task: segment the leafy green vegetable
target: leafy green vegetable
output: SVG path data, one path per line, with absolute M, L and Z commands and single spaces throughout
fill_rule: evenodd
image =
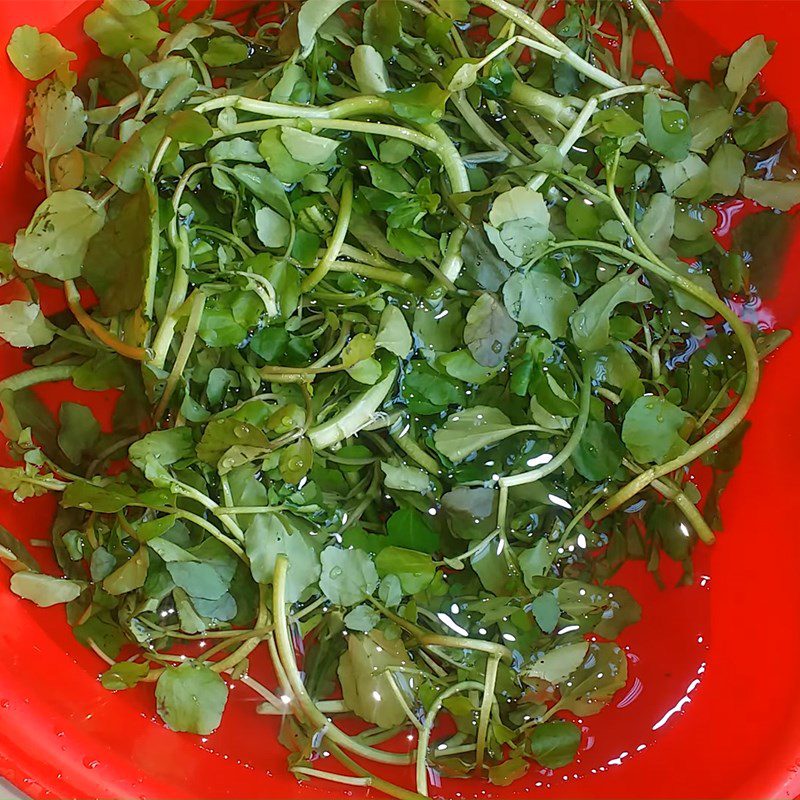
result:
M 228 688 L 224 680 L 207 666 L 197 662 L 187 661 L 175 667 L 167 667 L 158 679 L 155 690 L 158 712 L 168 727 L 173 730 L 205 735 L 212 733 L 219 725 L 228 696 Z
M 15 299 L 0 307 L 0 337 L 26 351 L 27 370 L 0 380 L 0 424 L 12 463 L 0 468 L 0 486 L 18 502 L 52 493 L 59 499 L 51 537 L 56 570 L 48 576 L 20 541 L 0 527 L 0 562 L 11 570 L 11 591 L 44 606 L 62 603 L 78 640 L 114 660 L 100 680 L 112 692 L 155 682 L 159 714 L 172 729 L 207 735 L 219 725 L 230 685 L 262 695 L 262 711 L 280 715 L 291 768 L 302 779 L 329 772 L 319 752 L 353 752 L 363 779 L 390 795 L 409 796 L 366 763 L 404 763 L 408 757 L 382 741 L 410 736 L 418 797 L 429 794 L 428 777 L 482 775 L 504 788 L 535 767 L 559 771 L 577 757 L 582 731 L 568 719 L 598 713 L 627 682 L 627 657 L 615 640 L 642 617 L 636 599 L 610 579 L 626 560 L 643 560 L 657 579 L 662 557 L 681 563 L 684 583 L 692 581 L 692 548 L 719 524 L 719 499 L 742 453 L 743 420 L 757 388 L 758 365 L 788 334 L 765 329 L 791 231 L 791 209 L 800 201 L 797 156 L 783 105 L 762 101 L 758 75 L 774 48 L 759 36 L 711 66 L 711 81 L 669 81 L 661 71 L 633 62 L 634 35 L 646 27 L 671 61 L 656 22 L 659 3 L 562 0 L 549 19 L 540 4 L 438 0 L 420 13 L 396 0 L 320 0 L 214 19 L 215 6 L 106 0 L 89 11 L 83 27 L 101 48 L 79 77 L 69 69 L 75 58 L 51 36 L 26 25 L 12 34 L 8 56 L 32 85 L 24 131 L 31 157 L 25 173 L 45 198 L 14 243 L 0 246 L 0 278 Z M 96 419 L 82 395 L 49 410 L 64 380 L 83 392 L 112 390 Z M 685 476 L 700 457 L 715 473 L 706 498 Z M 340 711 L 374 728 L 357 736 L 331 716 Z M 268 652 L 273 664 L 260 685 L 244 676 Z M 767 210 L 732 216 L 745 198 Z

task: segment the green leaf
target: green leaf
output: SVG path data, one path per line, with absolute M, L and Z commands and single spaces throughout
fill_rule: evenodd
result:
M 281 130 L 281 141 L 292 158 L 299 162 L 311 165 L 320 165 L 329 161 L 336 151 L 340 143 L 339 141 L 310 133 L 298 128 L 284 127 Z
M 55 70 L 63 81 L 67 78 L 68 64 L 77 57 L 75 53 L 65 49 L 55 37 L 48 33 L 41 33 L 37 28 L 25 24 L 14 29 L 6 48 L 9 58 L 18 71 L 28 80 L 39 81 Z
M 352 634 L 347 637 L 347 650 L 340 658 L 338 673 L 345 705 L 363 720 L 386 729 L 402 724 L 407 720 L 403 705 L 397 697 L 390 684 L 386 672 L 389 667 L 407 665 L 409 658 L 401 639 L 388 640 L 378 629 L 366 634 Z
M 319 581 L 320 589 L 332 603 L 346 607 L 355 605 L 374 592 L 378 584 L 378 574 L 374 564 L 368 554 L 361 550 L 344 550 L 330 545 L 321 552 L 321 575 Z
M 685 199 L 691 199 L 703 194 L 705 188 L 708 181 L 709 167 L 699 156 L 690 153 L 686 158 L 679 162 L 662 161 L 658 166 L 661 179 L 667 193 L 673 197 Z
M 408 324 L 401 310 L 396 305 L 388 304 L 382 312 L 375 340 L 375 347 L 385 349 L 401 358 L 405 358 L 411 351 L 413 344 Z
M 133 194 L 118 193 L 108 204 L 108 217 L 103 227 L 90 241 L 84 261 L 82 273 L 97 295 L 104 315 L 111 317 L 125 311 L 131 311 L 141 304 L 153 248 L 158 249 L 158 240 L 152 236 L 152 225 L 157 214 L 156 190 L 148 186 L 144 186 Z
M 431 490 L 431 478 L 423 469 L 406 465 L 395 465 L 382 460 L 381 467 L 385 477 L 383 482 L 384 488 L 416 492 L 425 494 Z
M 578 305 L 574 293 L 561 279 L 548 273 L 530 268 L 526 273 L 515 272 L 506 283 L 503 289 L 503 298 L 510 315 L 525 327 L 538 326 L 545 330 L 551 338 L 560 338 L 566 335 L 570 315 L 577 309 Z
M 368 633 L 374 629 L 380 621 L 381 617 L 379 613 L 373 608 L 365 603 L 354 608 L 344 616 L 344 624 L 352 631 L 356 631 Z
M 402 119 L 418 124 L 428 124 L 437 122 L 442 118 L 449 93 L 433 83 L 427 82 L 420 82 L 415 87 L 389 92 L 386 96 L 395 114 Z
M 531 604 L 531 611 L 537 624 L 544 633 L 552 633 L 555 629 L 560 618 L 560 609 L 555 595 L 551 592 L 545 592 L 534 599 Z
M 581 736 L 581 729 L 572 722 L 561 720 L 551 720 L 551 721 L 535 726 L 530 738 L 530 751 L 534 758 L 541 766 L 551 769 L 557 769 L 571 763 L 574 759 L 580 744 Z
M 314 165 L 307 164 L 295 160 L 283 144 L 280 130 L 273 128 L 263 132 L 258 148 L 258 152 L 268 164 L 270 170 L 279 181 L 288 184 L 295 183 L 301 180 L 314 170 Z
M 350 65 L 360 91 L 365 94 L 381 95 L 390 90 L 390 81 L 386 65 L 380 53 L 373 47 L 369 45 L 358 45 L 355 49 L 351 58 Z M 381 159 L 389 163 L 399 163 L 390 159 L 384 159 L 382 154 Z
M 431 583 L 436 573 L 436 567 L 430 556 L 415 550 L 392 546 L 382 549 L 376 556 L 375 565 L 378 575 L 382 578 L 388 575 L 395 575 L 400 581 L 404 594 L 412 595 L 423 590 Z
M 297 30 L 302 57 L 306 57 L 313 47 L 316 35 L 321 26 L 349 0 L 306 0 L 301 7 L 297 19 Z
M 471 487 L 458 485 L 442 496 L 441 501 L 442 509 L 447 516 L 448 524 L 451 531 L 455 536 L 465 539 L 478 539 L 488 534 L 494 528 L 497 503 L 497 491 L 489 487 Z
M 576 450 L 572 456 L 572 460 L 579 473 L 589 480 L 596 481 L 605 480 L 612 477 L 620 467 L 624 453 L 624 449 L 613 423 L 590 420 Z
M 497 252 L 489 243 L 479 227 L 470 227 L 463 241 L 461 255 L 464 262 L 464 270 L 480 287 L 488 291 L 497 292 L 510 275 L 510 268 L 503 259 L 498 256 Z
M 635 459 L 641 463 L 661 463 L 683 452 L 686 448 L 686 442 L 680 437 L 679 432 L 686 419 L 686 412 L 663 398 L 649 395 L 638 398 L 625 415 L 622 430 L 622 439 Z
M 5 305 L 0 306 L 0 337 L 14 347 L 35 347 L 48 344 L 54 339 L 54 330 L 47 322 L 37 303 L 19 300 L 15 300 Z
M 57 578 L 41 573 L 25 570 L 12 574 L 10 582 L 11 591 L 19 597 L 30 600 L 40 607 L 47 607 L 72 601 L 78 597 L 82 589 L 81 585 L 75 581 Z
M 636 273 L 621 273 L 603 285 L 586 300 L 580 306 L 572 315 L 570 322 L 572 334 L 576 346 L 585 351 L 599 350 L 609 342 L 609 324 L 611 315 L 620 303 L 645 303 L 652 299 L 652 291 L 640 283 Z
M 400 11 L 398 4 L 395 0 L 378 0 L 368 7 L 364 14 L 362 35 L 364 43 L 373 47 L 386 59 L 391 57 L 393 47 L 399 43 L 402 35 L 402 23 Z
M 583 663 L 589 648 L 589 642 L 580 641 L 569 644 L 561 645 L 546 652 L 532 664 L 525 668 L 525 674 L 529 676 L 542 679 L 555 684 L 561 682 L 575 671 Z M 554 597 L 550 592 L 541 597 Z
M 501 369 L 502 363 L 496 367 L 488 368 L 480 364 L 475 360 L 467 349 L 461 349 L 441 356 L 438 361 L 444 368 L 448 375 L 461 381 L 482 385 L 492 380 Z
M 742 181 L 741 191 L 744 196 L 763 206 L 782 211 L 789 211 L 800 202 L 800 181 L 761 180 L 749 177 L 745 177 Z
M 272 581 L 275 565 L 278 555 L 285 555 L 289 562 L 286 587 L 286 600 L 290 603 L 296 602 L 308 587 L 316 583 L 320 575 L 320 561 L 316 551 L 302 532 L 289 530 L 278 514 L 256 514 L 245 532 L 245 543 L 253 577 L 259 583 L 265 584 Z
M 191 429 L 184 427 L 154 431 L 146 435 L 129 447 L 128 454 L 131 462 L 143 472 L 148 479 L 152 481 L 160 477 L 166 467 L 194 455 L 194 447 Z
M 550 215 L 543 197 L 540 192 L 524 187 L 515 187 L 496 196 L 489 213 L 489 222 L 494 228 L 499 228 L 507 222 L 523 219 L 530 219 L 545 228 L 549 225 Z
M 518 780 L 526 775 L 530 767 L 530 762 L 523 758 L 519 757 L 512 757 L 492 766 L 488 770 L 488 777 L 490 782 L 496 786 L 506 787 Z
M 106 689 L 112 691 L 118 691 L 130 688 L 136 685 L 149 674 L 149 665 L 146 663 L 139 663 L 126 661 L 115 664 L 103 673 L 100 678 L 102 686 Z
M 112 484 L 104 486 L 96 485 L 86 481 L 74 481 L 68 485 L 62 496 L 61 505 L 65 508 L 80 508 L 101 513 L 115 513 L 134 503 L 145 505 L 160 506 L 168 503 L 170 497 L 168 492 L 159 489 L 137 494 L 128 484 Z
M 122 595 L 139 588 L 143 585 L 146 579 L 149 565 L 149 553 L 147 547 L 141 546 L 126 562 L 103 578 L 102 584 L 104 591 L 112 595 Z
M 101 432 L 100 425 L 89 408 L 84 405 L 65 401 L 61 405 L 59 411 L 59 419 L 60 427 L 58 437 L 58 445 L 72 464 L 80 464 L 86 452 L 91 450 L 97 442 Z
M 451 415 L 434 434 L 434 442 L 437 450 L 454 463 L 458 463 L 480 449 L 497 443 L 517 433 L 538 428 L 528 425 L 514 425 L 504 413 L 497 408 L 486 406 L 476 406 Z
M 744 154 L 741 149 L 730 143 L 723 143 L 716 150 L 709 164 L 709 194 L 720 194 L 726 196 L 733 196 L 738 192 L 741 181 L 745 173 L 744 160 Z
M 394 512 L 386 522 L 387 538 L 387 544 L 430 553 L 438 552 L 441 548 L 439 535 L 428 526 L 424 516 L 414 509 L 408 508 L 403 508 Z
M 200 114 L 192 110 L 182 110 L 172 114 L 166 130 L 166 135 L 178 142 L 189 144 L 204 145 L 212 136 L 213 130 L 209 122 Z
M 210 38 L 208 46 L 202 58 L 205 63 L 212 67 L 222 67 L 240 63 L 248 58 L 249 50 L 247 42 L 241 39 L 227 35 Z
M 168 666 L 160 676 L 155 689 L 158 713 L 171 730 L 206 735 L 211 733 L 219 726 L 228 696 L 228 687 L 223 678 L 206 665 L 192 661 L 185 661 L 176 667 Z
M 691 149 L 696 152 L 705 153 L 731 127 L 733 120 L 730 110 L 725 106 L 719 92 L 714 90 L 710 85 L 704 82 L 698 82 L 691 87 L 689 94 L 689 114 L 691 119 L 690 124 L 692 134 Z
M 579 717 L 593 715 L 599 712 L 627 682 L 627 660 L 624 652 L 614 643 L 591 643 L 582 665 L 570 675 L 568 681 L 560 684 L 561 699 L 558 705 L 565 710 L 570 711 Z
M 744 95 L 750 85 L 770 59 L 775 47 L 774 42 L 767 42 L 764 36 L 760 34 L 749 39 L 731 56 L 725 78 L 725 86 L 739 99 Z
M 535 580 L 548 574 L 557 557 L 557 548 L 545 538 L 538 540 L 534 546 L 526 548 L 520 555 L 518 559 L 524 582 L 533 592 L 537 585 Z
M 483 293 L 470 308 L 467 314 L 463 337 L 465 343 L 476 361 L 484 367 L 497 367 L 504 361 L 509 348 L 517 337 L 517 327 L 502 304 L 491 294 Z
M 644 98 L 643 114 L 645 135 L 649 147 L 673 161 L 680 161 L 688 155 L 692 137 L 688 113 L 683 104 L 677 101 L 663 99 L 654 94 L 647 93 Z
M 268 206 L 264 206 L 255 213 L 256 234 L 263 245 L 268 248 L 274 249 L 283 248 L 288 244 L 291 231 L 289 222 L 282 216 Z
M 166 564 L 169 573 L 176 585 L 183 589 L 193 597 L 209 600 L 219 600 L 228 590 L 230 581 L 225 581 L 212 565 L 206 563 L 192 562 L 175 562 Z
M 409 371 L 405 374 L 403 384 L 403 395 L 411 412 L 424 414 L 437 413 L 444 410 L 450 405 L 458 404 L 465 399 L 464 390 L 447 376 L 440 375 L 423 362 L 412 360 Z
M 639 232 L 650 248 L 658 255 L 665 255 L 670 252 L 670 242 L 674 232 L 676 204 L 674 199 L 663 193 L 656 193 L 651 198 L 644 215 L 638 226 Z
M 736 143 L 742 150 L 751 152 L 760 150 L 782 139 L 788 132 L 788 116 L 786 108 L 780 102 L 770 102 L 765 105 L 754 118 L 750 120 L 734 133 L 734 139 Z
M 74 190 L 53 192 L 37 209 L 25 231 L 18 232 L 14 249 L 14 259 L 23 267 L 61 280 L 74 279 L 80 275 L 83 261 L 91 239 L 103 226 L 105 219 L 104 208 L 99 208 L 88 194 Z
M 102 6 L 88 15 L 84 21 L 84 30 L 88 36 L 96 41 L 105 56 L 119 57 L 135 49 L 148 56 L 166 34 L 158 28 L 158 16 L 145 0 L 104 0 Z

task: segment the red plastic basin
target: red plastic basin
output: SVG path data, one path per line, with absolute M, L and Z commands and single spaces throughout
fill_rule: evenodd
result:
M 526 779 L 502 791 L 478 781 L 447 781 L 440 792 L 446 797 L 651 798 L 794 798 L 800 791 L 800 538 L 795 527 L 800 443 L 800 341 L 790 341 L 769 361 L 745 443 L 745 457 L 723 500 L 726 528 L 713 548 L 697 551 L 695 586 L 658 590 L 641 565 L 629 565 L 621 576 L 645 607 L 643 621 L 624 633 L 632 678 L 611 706 L 588 721 L 578 763 L 555 773 L 531 769 Z M 0 772 L 32 797 L 197 798 L 328 798 L 350 794 L 327 784 L 298 784 L 287 772 L 275 721 L 254 714 L 259 699 L 237 685 L 220 730 L 208 738 L 171 733 L 156 716 L 151 687 L 110 694 L 96 681 L 104 664 L 73 639 L 61 609 L 39 609 L 12 596 L 0 575 Z M 800 3 L 789 0 L 672 0 L 662 22 L 684 75 L 704 78 L 711 58 L 759 32 L 779 42 L 778 52 L 765 73 L 769 94 L 788 105 L 793 123 L 800 127 L 800 91 L 797 87 Z M 9 242 L 38 199 L 22 176 L 25 82 L 12 70 L 4 55 L 0 56 L 0 237 Z M 80 28 L 88 6 L 75 0 L 0 0 L 0 42 L 5 43 L 13 27 L 25 22 L 56 33 L 68 47 L 83 57 L 90 51 Z M 5 495 L 0 500 L 0 523 L 24 537 L 46 536 L 53 503 L 47 498 L 18 505 Z M 795 327 L 800 309 L 800 246 L 788 256 L 782 290 L 769 309 L 781 326 Z M 101 416 L 110 401 L 65 387 L 44 396 L 54 407 L 64 398 L 89 400 Z M 19 370 L 18 350 L 0 346 L 0 376 Z M 59 307 L 57 292 L 45 292 L 45 311 Z M 253 658 L 254 672 L 264 671 L 267 655 L 262 651 Z M 14 297 L 15 286 L 0 288 L 3 303 Z M 396 772 L 393 779 L 409 784 L 411 775 Z

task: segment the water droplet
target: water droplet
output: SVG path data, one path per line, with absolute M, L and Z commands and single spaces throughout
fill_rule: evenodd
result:
M 330 574 L 331 578 L 335 579 L 339 577 L 343 574 L 343 571 L 341 567 L 336 566 L 331 569 Z
M 87 758 L 84 758 L 83 763 L 84 767 L 88 769 L 94 769 L 101 765 L 98 760 L 91 760 Z
M 491 348 L 494 353 L 498 353 L 502 351 L 503 347 L 503 344 L 499 340 L 495 340 L 492 345 Z

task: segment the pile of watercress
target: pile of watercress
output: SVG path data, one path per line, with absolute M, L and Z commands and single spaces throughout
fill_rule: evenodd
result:
M 3 272 L 30 295 L 0 307 L 0 336 L 25 351 L 31 369 L 0 381 L 3 431 L 20 466 L 0 469 L 0 485 L 18 500 L 51 492 L 60 495 L 51 544 L 61 575 L 54 577 L 9 533 L 0 531 L 0 558 L 11 570 L 11 590 L 41 606 L 63 603 L 76 637 L 109 663 L 101 682 L 113 691 L 152 681 L 160 716 L 173 730 L 207 734 L 219 725 L 231 680 L 242 681 L 264 697 L 263 713 L 283 715 L 282 734 L 295 775 L 373 786 L 400 799 L 427 795 L 429 775 L 483 775 L 502 787 L 524 774 L 532 761 L 553 770 L 573 760 L 582 740 L 575 719 L 598 713 L 627 682 L 627 659 L 615 638 L 641 614 L 629 592 L 605 583 L 626 559 L 642 559 L 656 576 L 662 557 L 681 562 L 690 581 L 692 546 L 719 525 L 717 497 L 735 466 L 762 359 L 785 335 L 759 331 L 736 314 L 761 292 L 772 291 L 775 259 L 762 255 L 800 196 L 786 112 L 780 102 L 762 102 L 757 78 L 773 49 L 760 35 L 712 65 L 711 81 L 668 83 L 672 58 L 656 21 L 657 3 L 566 0 L 544 26 L 545 3 L 451 0 L 306 0 L 297 7 L 255 6 L 225 19 L 212 7 L 191 18 L 182 3 L 106 0 L 83 23 L 101 53 L 77 76 L 71 54 L 50 34 L 18 27 L 7 46 L 11 61 L 32 82 L 26 128 L 30 177 L 46 194 L 27 227 L 0 253 Z M 87 391 L 117 390 L 111 425 L 101 425 L 87 405 L 63 401 L 55 419 L 32 388 L 63 380 Z M 716 204 L 744 197 L 755 210 L 726 251 L 715 240 Z M 634 72 L 633 39 L 639 30 L 655 35 L 668 68 Z M 380 764 L 415 764 L 416 793 L 380 779 Z M 705 509 L 687 468 L 700 457 L 715 470 Z M 37 285 L 63 286 L 67 309 L 45 317 Z M 270 657 L 276 676 L 270 688 L 248 676 L 250 661 Z M 365 721 L 362 734 L 345 733 L 336 721 L 346 715 Z M 381 749 L 398 735 L 413 746 Z

